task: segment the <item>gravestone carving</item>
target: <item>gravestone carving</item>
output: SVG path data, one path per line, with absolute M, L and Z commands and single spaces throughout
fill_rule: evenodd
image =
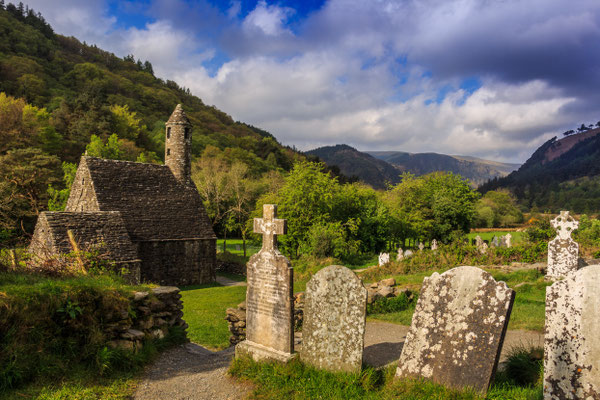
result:
M 600 325 L 600 265 L 593 265 L 572 273 L 565 279 L 551 285 L 546 292 L 546 318 L 544 352 L 544 399 L 600 399 L 600 341 L 597 336 Z
M 409 332 L 402 350 L 396 376 L 401 377 L 423 377 L 448 386 L 457 387 L 472 387 L 481 392 L 486 392 L 494 376 L 506 330 L 515 294 L 504 282 L 498 282 L 488 273 L 476 267 L 463 266 L 449 270 L 442 274 L 435 273 L 424 280 Z
M 277 235 L 286 234 L 286 220 L 277 219 L 277 206 L 268 204 L 263 206 L 263 219 L 254 218 L 254 232 L 263 234 L 263 244 L 261 250 L 251 257 L 247 265 L 246 324 L 246 340 L 236 345 L 236 356 L 243 354 L 249 354 L 255 360 L 267 359 L 286 362 L 295 357 L 293 343 L 293 271 L 289 260 L 277 250 Z
M 316 367 L 332 371 L 356 372 L 361 370 L 366 319 L 367 290 L 354 272 L 343 266 L 333 265 L 325 268 L 316 273 L 310 280 L 307 285 L 305 294 L 302 350 L 300 356 L 303 361 Z
M 551 221 L 552 226 L 557 230 L 557 235 L 553 240 L 548 243 L 548 265 L 546 278 L 550 280 L 561 279 L 578 270 L 579 246 L 571 237 L 571 233 L 578 227 L 579 222 L 569 215 L 569 211 L 561 211 L 559 215 Z
M 383 266 L 389 263 L 390 261 L 390 257 L 389 253 L 380 253 L 378 260 L 378 264 L 379 266 Z

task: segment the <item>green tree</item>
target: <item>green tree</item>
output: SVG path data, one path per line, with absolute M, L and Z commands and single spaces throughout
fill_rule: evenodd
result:
M 86 147 L 86 155 L 93 157 L 95 157 L 118 160 L 121 159 L 122 150 L 120 145 L 118 136 L 116 134 L 112 134 L 108 139 L 106 143 L 103 142 L 101 138 L 93 134 L 90 139 L 90 143 Z
M 56 189 L 53 184 L 49 184 L 47 192 L 49 197 L 48 202 L 48 211 L 64 211 L 68 199 L 70 195 L 71 187 L 76 175 L 77 165 L 73 163 L 64 162 L 62 163 L 63 177 L 63 189 Z
M 512 226 L 523 221 L 523 215 L 516 205 L 516 201 L 513 195 L 506 190 L 499 190 L 495 191 L 489 191 L 477 202 L 476 207 L 475 225 L 479 227 L 505 227 Z
M 54 184 L 59 181 L 60 161 L 56 156 L 45 154 L 41 150 L 33 148 L 10 150 L 0 158 L 0 226 L 4 229 L 15 232 L 19 228 L 27 229 L 32 222 L 34 217 L 46 208 L 48 197 L 47 191 L 48 185 Z

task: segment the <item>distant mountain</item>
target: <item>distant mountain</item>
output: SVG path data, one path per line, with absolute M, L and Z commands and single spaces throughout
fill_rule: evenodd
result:
M 481 186 L 480 191 L 485 192 L 498 189 L 507 189 L 514 193 L 523 206 L 544 211 L 557 211 L 564 209 L 576 212 L 595 213 L 600 212 L 600 128 L 568 136 L 559 140 L 555 137 L 551 139 L 538 148 L 526 162 L 516 171 L 503 178 L 495 179 Z
M 355 177 L 377 189 L 384 189 L 387 183 L 398 184 L 401 171 L 385 161 L 380 160 L 366 153 L 357 150 L 347 145 L 341 145 L 321 147 L 304 153 L 310 156 L 315 156 L 322 160 L 329 166 L 337 166 L 342 174 L 349 177 Z
M 466 156 L 454 156 L 435 153 L 413 153 L 394 151 L 371 151 L 367 153 L 391 164 L 401 171 L 411 172 L 416 175 L 422 175 L 437 171 L 446 171 L 458 174 L 472 182 L 474 186 L 480 185 L 493 178 L 505 176 L 519 167 L 519 164 L 510 164 L 487 160 Z
M 308 152 L 304 154 L 316 156 L 323 160 L 327 165 L 339 167 L 341 173 L 347 176 L 354 176 L 376 188 L 380 189 L 385 188 L 387 183 L 399 183 L 402 172 L 409 172 L 419 176 L 436 171 L 448 171 L 458 174 L 470 180 L 474 186 L 481 184 L 495 177 L 504 176 L 519 167 L 519 164 L 507 164 L 465 156 L 454 156 L 432 153 L 410 153 L 394 151 L 381 151 L 361 152 L 347 145 L 325 146 Z

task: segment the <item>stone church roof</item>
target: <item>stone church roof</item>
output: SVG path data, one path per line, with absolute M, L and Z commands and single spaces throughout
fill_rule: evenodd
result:
M 166 124 L 185 124 L 189 125 L 191 124 L 181 105 L 182 104 L 178 104 L 168 120 Z
M 67 205 L 66 211 L 120 211 L 132 241 L 186 239 L 216 239 L 214 232 L 199 195 L 195 187 L 190 188 L 180 184 L 175 178 L 169 167 L 162 165 L 112 160 L 83 156 L 80 163 Z
M 96 248 L 109 259 L 115 261 L 130 261 L 138 259 L 137 250 L 131 241 L 119 212 L 42 212 L 39 217 L 29 251 L 38 255 L 50 256 L 69 253 L 73 251 L 72 245 L 69 241 L 67 231 L 71 229 L 81 251 L 85 251 Z

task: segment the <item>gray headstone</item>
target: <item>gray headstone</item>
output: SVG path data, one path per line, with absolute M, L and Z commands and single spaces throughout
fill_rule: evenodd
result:
M 476 241 L 476 246 L 479 247 L 484 243 L 482 239 L 478 234 L 475 239 Z
M 512 245 L 512 241 L 511 243 L 512 237 L 512 236 L 509 232 L 506 236 L 505 234 L 505 243 L 507 248 L 510 248 Z
M 438 243 L 436 239 L 433 239 L 432 243 L 431 244 L 431 249 L 432 251 L 436 251 L 438 248 Z
M 410 250 L 406 250 L 404 253 L 404 258 L 409 258 L 413 256 L 413 252 Z
M 423 243 L 421 242 L 420 241 L 418 247 L 420 252 L 421 251 L 425 248 L 423 247 L 425 247 Z
M 499 247 L 499 240 L 497 236 L 494 236 L 491 242 L 491 247 Z
M 263 244 L 261 250 L 252 256 L 247 264 L 246 323 L 246 340 L 236 345 L 236 355 L 249 354 L 254 360 L 274 360 L 286 362 L 294 357 L 293 336 L 293 270 L 288 259 L 277 250 L 277 235 L 286 234 L 286 220 L 276 219 L 277 213 L 276 205 L 263 205 L 263 219 L 254 218 L 254 232 L 263 234 Z
M 390 257 L 389 253 L 380 253 L 378 260 L 378 264 L 379 266 L 383 266 L 389 263 L 390 261 Z
M 343 266 L 333 265 L 325 268 L 316 273 L 310 280 L 307 285 L 305 294 L 302 349 L 300 357 L 303 361 L 316 367 L 332 371 L 356 372 L 361 370 L 363 353 L 366 318 L 367 290 L 354 272 Z
M 453 387 L 472 387 L 481 392 L 486 392 L 494 376 L 514 299 L 515 292 L 503 282 L 496 282 L 490 274 L 476 267 L 463 266 L 449 270 L 442 274 L 435 273 L 424 280 L 419 298 L 400 358 L 396 376 L 403 377 L 424 377 L 438 383 Z
M 579 245 L 570 237 L 573 230 L 577 229 L 579 223 L 570 215 L 568 211 L 561 211 L 559 215 L 551 221 L 552 226 L 557 230 L 557 235 L 553 240 L 548 243 L 548 264 L 546 278 L 553 280 L 563 278 L 578 270 L 579 249 Z
M 398 251 L 396 260 L 399 261 L 403 260 L 404 258 L 404 253 L 402 248 L 398 248 Z
M 556 282 L 546 289 L 546 319 L 544 353 L 544 399 L 600 399 L 600 339 L 598 332 L 600 325 L 600 265 L 592 265 L 573 273 L 564 280 Z

